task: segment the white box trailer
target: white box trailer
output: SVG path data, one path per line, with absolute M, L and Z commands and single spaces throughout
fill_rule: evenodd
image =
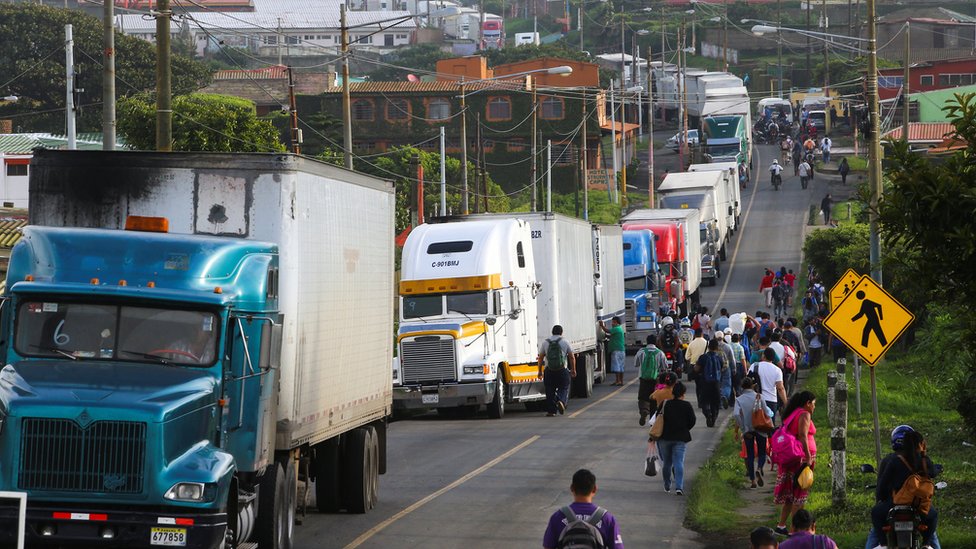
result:
M 596 283 L 599 294 L 596 312 L 596 321 L 602 323 L 609 323 L 613 317 L 622 317 L 625 313 L 623 257 L 623 233 L 621 225 L 593 225 L 593 256 L 596 263 L 594 271 L 600 275 Z M 601 380 L 605 379 L 608 371 L 604 346 L 606 342 L 605 335 L 599 326 L 595 326 L 598 345 L 596 366 L 597 378 Z
M 320 480 L 316 487 L 320 508 L 345 508 L 363 513 L 376 502 L 376 474 L 385 468 L 385 421 L 392 409 L 391 379 L 394 283 L 394 189 L 391 182 L 291 154 L 166 153 L 90 151 L 38 151 L 34 158 L 31 192 L 30 224 L 54 227 L 109 229 L 96 234 L 123 234 L 129 219 L 140 217 L 168 219 L 168 238 L 187 243 L 267 243 L 278 267 L 269 269 L 258 295 L 268 294 L 267 314 L 234 317 L 236 304 L 228 305 L 229 328 L 240 324 L 241 333 L 265 323 L 272 332 L 247 336 L 261 355 L 225 358 L 244 371 L 231 380 L 241 385 L 241 394 L 228 393 L 233 414 L 260 414 L 228 443 L 233 450 L 239 489 L 255 491 L 254 477 L 266 478 L 265 470 L 280 463 L 284 470 L 285 495 L 294 496 L 297 460 L 308 455 Z M 351 451 L 372 456 L 360 470 L 343 469 L 342 476 L 363 481 L 350 498 L 340 495 L 337 464 Z M 274 373 L 274 387 L 260 401 L 244 400 L 246 383 L 266 383 L 264 373 Z M 167 273 L 178 273 L 196 260 L 191 256 L 166 261 Z M 229 436 L 226 431 L 204 437 L 215 440 Z M 256 371 L 259 356 L 270 369 Z M 133 299 L 153 300 L 152 290 Z M 208 286 L 205 295 L 221 293 Z
M 663 208 L 680 208 L 687 207 L 673 201 L 678 197 L 704 193 L 710 195 L 710 200 L 704 202 L 703 209 L 700 209 L 701 222 L 708 224 L 713 233 L 709 235 L 709 240 L 715 244 L 717 254 L 724 260 L 727 254 L 726 245 L 729 240 L 730 218 L 728 212 L 730 205 L 723 173 L 714 171 L 707 172 L 676 172 L 668 174 L 658 189 L 658 195 Z
M 739 227 L 739 221 L 741 210 L 741 188 L 738 177 L 738 164 L 735 162 L 717 162 L 713 163 L 691 164 L 688 169 L 689 172 L 721 172 L 725 190 L 725 196 L 726 202 L 722 203 L 726 208 L 726 213 L 729 219 L 730 234 L 735 232 Z

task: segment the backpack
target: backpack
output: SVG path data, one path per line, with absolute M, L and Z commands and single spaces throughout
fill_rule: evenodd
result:
M 676 335 L 674 331 L 665 329 L 662 335 L 662 348 L 668 350 L 673 350 L 676 345 Z
M 640 377 L 643 379 L 652 380 L 656 380 L 659 373 L 658 369 L 659 369 L 657 357 L 662 351 L 656 348 L 652 349 L 645 348 L 640 367 Z M 644 373 L 649 371 L 652 375 L 645 377 Z
M 783 285 L 773 286 L 771 294 L 774 300 L 782 300 L 785 298 Z
M 909 505 L 917 509 L 923 514 L 928 514 L 931 507 L 931 502 L 934 492 L 934 485 L 928 474 L 924 457 L 922 460 L 922 469 L 921 474 L 913 469 L 903 456 L 899 455 L 897 456 L 912 473 L 907 478 L 901 487 L 897 492 L 893 492 L 893 496 L 892 500 L 895 505 Z
M 702 375 L 705 382 L 719 382 L 721 378 L 722 363 L 720 358 L 716 353 L 706 352 L 700 359 L 703 363 L 701 370 Z
M 557 549 L 604 549 L 605 547 L 602 535 L 597 526 L 607 512 L 606 510 L 600 507 L 586 520 L 581 520 L 569 506 L 561 507 L 561 512 L 566 518 L 568 522 L 559 537 L 557 544 Z
M 758 362 L 753 362 L 746 375 L 752 379 L 754 386 L 754 391 L 758 394 L 762 394 L 762 389 L 760 376 L 758 370 Z
M 795 371 L 797 367 L 796 358 L 795 360 L 796 350 L 791 346 L 787 345 L 783 347 L 790 350 L 784 351 L 783 366 L 785 371 L 791 372 Z M 793 350 L 792 354 L 788 351 Z
M 560 345 L 561 338 L 557 337 L 556 339 L 546 339 L 549 343 L 545 356 L 547 368 L 554 369 L 562 369 L 566 367 L 566 358 Z

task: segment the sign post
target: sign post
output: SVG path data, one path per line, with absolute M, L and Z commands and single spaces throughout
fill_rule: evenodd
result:
M 847 295 L 840 302 L 834 303 L 834 291 L 838 289 L 838 285 L 849 284 L 848 274 L 857 274 L 849 270 L 831 290 L 832 311 L 823 324 L 832 334 L 843 342 L 871 367 L 870 374 L 875 441 L 876 461 L 880 464 L 881 454 L 880 432 L 875 367 L 916 317 L 870 277 L 864 275 L 852 286 L 840 287 L 840 292 Z M 859 364 L 855 362 L 855 377 L 859 381 Z

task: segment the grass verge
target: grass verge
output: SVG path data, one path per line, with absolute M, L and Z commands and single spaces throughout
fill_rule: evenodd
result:
M 958 413 L 950 407 L 943 395 L 945 388 L 931 379 L 930 375 L 902 356 L 883 361 L 876 370 L 882 445 L 883 454 L 889 451 L 888 433 L 894 426 L 904 423 L 912 425 L 926 436 L 930 455 L 935 462 L 943 464 L 946 470 L 937 480 L 947 482 L 947 488 L 936 493 L 934 503 L 940 514 L 938 532 L 943 547 L 955 549 L 976 549 L 976 511 L 972 504 L 972 494 L 976 493 L 976 457 Z M 807 378 L 804 388 L 819 396 L 814 421 L 819 430 L 816 437 L 819 450 L 816 479 L 806 506 L 817 516 L 818 531 L 832 537 L 841 548 L 863 547 L 870 527 L 870 509 L 874 502 L 874 491 L 864 486 L 875 483 L 874 475 L 862 475 L 858 469 L 862 463 L 875 464 L 873 426 L 868 368 L 862 368 L 861 391 L 862 414 L 857 414 L 852 360 L 846 377 L 849 389 L 847 454 L 846 458 L 847 484 L 845 504 L 834 505 L 830 490 L 831 478 L 830 431 L 827 421 L 826 390 L 826 372 L 835 366 L 828 359 Z M 747 532 L 757 525 L 771 525 L 778 510 L 769 500 L 767 513 L 739 514 L 744 468 L 729 428 L 714 455 L 704 464 L 691 493 L 686 524 L 707 536 L 723 536 L 731 546 L 745 542 Z

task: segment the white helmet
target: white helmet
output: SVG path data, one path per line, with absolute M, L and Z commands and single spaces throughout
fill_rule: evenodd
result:
M 680 326 L 683 327 L 690 327 L 691 325 L 691 321 L 687 318 L 689 317 L 683 317 L 680 321 Z
M 662 320 L 661 323 L 662 327 L 672 326 L 674 322 L 674 319 L 669 316 L 665 316 Z
M 774 164 L 778 164 L 778 160 L 775 159 L 771 162 Z

